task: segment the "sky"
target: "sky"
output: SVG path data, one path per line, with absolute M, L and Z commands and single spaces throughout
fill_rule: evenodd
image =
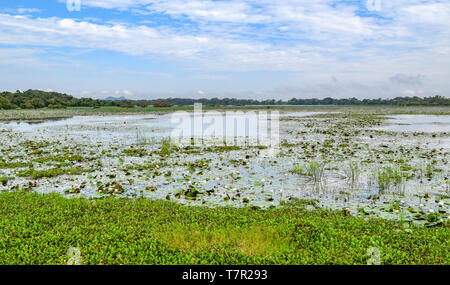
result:
M 390 98 L 400 96 L 450 96 L 450 0 L 208 0 L 0 0 L 0 89 L 9 91 L 35 89 L 63 92 L 79 97 L 103 98 L 124 96 L 130 99 L 150 99 L 168 97 L 197 98 L 228 97 L 258 99 L 323 98 Z

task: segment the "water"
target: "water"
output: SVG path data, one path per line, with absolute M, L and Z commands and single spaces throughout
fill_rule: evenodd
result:
M 161 139 L 172 135 L 178 126 L 187 129 L 186 136 L 197 135 L 192 130 L 195 123 L 191 120 L 187 125 L 180 124 L 181 119 L 192 119 L 192 113 L 130 115 L 124 116 L 80 116 L 67 119 L 35 123 L 19 122 L 0 123 L 0 158 L 27 162 L 39 157 L 70 152 L 91 159 L 79 162 L 73 162 L 72 167 L 92 168 L 93 172 L 75 176 L 65 175 L 40 179 L 37 187 L 32 190 L 42 193 L 57 192 L 67 196 L 98 197 L 106 196 L 98 192 L 98 183 L 105 184 L 117 181 L 125 188 L 125 193 L 114 195 L 132 197 L 142 195 L 151 199 L 165 199 L 169 196 L 172 201 L 196 205 L 216 206 L 221 205 L 270 207 L 294 199 L 317 199 L 320 206 L 335 209 L 349 208 L 353 214 L 359 215 L 362 207 L 376 216 L 399 219 L 399 214 L 386 209 L 401 200 L 405 202 L 400 212 L 412 220 L 415 214 L 406 209 L 411 206 L 415 211 L 431 211 L 448 213 L 449 201 L 445 196 L 450 194 L 444 178 L 450 175 L 448 159 L 450 137 L 442 132 L 450 132 L 450 116 L 401 115 L 391 117 L 381 129 L 400 132 L 396 134 L 388 133 L 369 139 L 371 127 L 364 128 L 363 132 L 348 137 L 348 131 L 360 130 L 360 126 L 342 118 L 327 120 L 309 117 L 319 112 L 292 112 L 280 114 L 280 153 L 274 157 L 263 157 L 259 148 L 245 146 L 231 151 L 213 152 L 200 148 L 195 152 L 186 152 L 182 149 L 175 151 L 168 157 L 160 157 L 155 151 L 161 149 Z M 402 175 L 414 175 L 398 185 L 391 184 L 381 191 L 377 179 L 378 173 L 387 166 L 406 169 Z M 323 176 L 316 181 L 308 174 L 296 174 L 291 172 L 296 165 L 307 167 L 313 161 L 317 161 L 323 168 Z M 27 185 L 31 178 L 16 175 L 21 169 L 7 169 L 0 169 L 0 177 L 15 177 L 14 185 Z M 245 131 L 239 130 L 233 134 L 239 136 L 252 136 L 251 130 L 257 129 L 259 123 L 271 125 L 268 117 L 258 122 L 247 120 Z M 202 131 L 212 128 L 215 122 L 224 122 L 223 113 L 207 113 Z M 357 182 L 349 183 L 349 166 L 352 159 L 360 163 Z M 196 200 L 176 195 L 194 186 L 201 194 Z M 42 153 L 34 154 L 37 150 L 25 145 L 27 141 L 39 142 L 48 141 L 49 145 L 41 148 Z M 144 150 L 148 155 L 134 157 L 123 153 L 131 148 Z M 44 164 L 34 163 L 36 169 L 59 167 L 57 162 Z M 161 164 L 160 168 L 136 170 L 135 165 Z M 67 194 L 71 189 L 79 187 L 83 182 L 87 185 L 77 194 Z M 200 160 L 207 160 L 206 167 L 187 167 Z M 231 121 L 242 119 L 243 115 L 235 114 L 230 117 Z M 157 191 L 145 191 L 146 187 L 156 187 Z M 1 191 L 8 191 L 10 186 L 0 187 Z M 448 204 L 440 205 L 435 201 L 444 201 Z M 418 136 L 410 132 L 425 132 Z M 433 198 L 425 200 L 426 194 Z
M 120 139 L 128 144 L 133 143 L 137 136 L 149 138 L 154 137 L 183 136 L 188 137 L 199 136 L 202 132 L 206 135 L 214 135 L 220 137 L 232 136 L 243 137 L 268 137 L 270 128 L 269 117 L 260 119 L 257 113 L 250 113 L 236 114 L 230 113 L 225 116 L 225 113 L 209 111 L 204 114 L 202 127 L 197 128 L 194 113 L 180 112 L 162 115 L 148 114 L 144 115 L 112 116 L 76 116 L 71 118 L 60 120 L 53 120 L 38 122 L 32 122 L 16 121 L 5 123 L 0 123 L 0 128 L 25 135 L 31 139 L 58 137 L 62 135 L 76 139 L 81 138 L 89 138 L 92 142 L 96 141 L 103 142 L 116 141 Z M 309 112 L 303 113 L 296 113 L 296 116 L 307 116 L 313 113 Z M 259 128 L 260 124 L 267 124 L 269 129 L 263 129 Z
M 387 125 L 379 128 L 378 129 L 382 130 L 400 132 L 450 132 L 450 116 L 446 115 L 398 115 L 394 116 L 390 116 L 391 118 L 386 121 Z

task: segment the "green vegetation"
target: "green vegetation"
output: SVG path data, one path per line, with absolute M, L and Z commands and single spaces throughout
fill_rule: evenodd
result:
M 54 177 L 62 175 L 79 175 L 85 172 L 89 172 L 93 170 L 86 169 L 79 167 L 75 167 L 77 168 L 53 168 L 41 170 L 38 170 L 31 168 L 19 172 L 18 175 L 20 177 L 28 177 L 34 179 L 38 179 L 48 177 Z
M 398 185 L 408 178 L 399 168 L 388 166 L 387 166 L 377 170 L 377 177 L 378 185 L 381 190 L 388 189 L 391 184 Z
M 156 100 L 152 102 L 153 107 L 159 107 L 157 108 L 161 107 L 163 108 L 166 107 L 171 107 L 173 106 L 172 103 L 169 102 L 165 100 L 159 99 L 160 100 Z
M 273 106 L 208 106 L 204 105 L 203 110 L 231 111 L 262 110 L 276 110 L 282 112 L 340 112 L 344 116 L 352 114 L 373 115 L 382 115 L 384 116 L 402 114 L 418 114 L 441 115 L 450 115 L 450 108 L 444 105 L 440 106 L 390 106 L 368 105 L 352 106 L 338 105 L 292 106 L 281 105 L 272 107 Z M 73 116 L 114 115 L 127 115 L 147 113 L 162 114 L 177 111 L 194 111 L 194 106 L 155 107 L 151 106 L 145 107 L 140 107 L 126 108 L 115 106 L 102 106 L 100 107 L 68 107 L 64 109 L 53 109 L 49 108 L 33 109 L 26 109 L 0 110 L 0 121 L 21 120 L 52 120 L 68 118 Z M 326 115 L 328 117 L 340 117 L 337 115 Z M 325 115 L 315 115 L 314 117 L 325 116 Z M 289 118 L 280 118 L 283 120 Z
M 0 169 L 13 168 L 21 168 L 26 167 L 30 164 L 26 162 L 10 162 L 0 161 Z
M 327 111 L 332 113 L 314 115 L 305 120 L 290 116 L 281 116 L 281 123 L 287 120 L 280 157 L 260 159 L 257 153 L 265 146 L 201 145 L 192 140 L 183 146 L 177 146 L 168 138 L 148 138 L 138 129 L 129 132 L 136 137 L 136 143 L 130 144 L 73 140 L 67 135 L 31 139 L 15 131 L 1 130 L 0 171 L 0 264 L 63 264 L 67 262 L 67 249 L 75 247 L 81 249 L 82 264 L 366 264 L 368 260 L 367 250 L 374 247 L 380 250 L 382 264 L 449 264 L 449 187 L 447 149 L 435 145 L 448 138 L 448 133 L 399 133 L 371 130 L 391 114 L 450 114 L 450 107 L 424 107 L 372 106 L 207 106 L 203 109 L 242 110 L 255 108 L 285 111 Z M 193 106 L 156 107 L 141 104 L 127 108 L 115 106 L 87 107 L 69 107 L 65 109 L 0 110 L 0 120 L 23 119 L 43 119 L 81 115 L 131 114 L 137 112 L 193 111 Z M 56 189 L 71 199 L 55 194 L 38 195 L 32 192 L 50 192 Z M 297 196 L 298 189 L 307 195 Z
M 46 156 L 37 158 L 32 161 L 34 161 L 39 163 L 56 162 L 63 162 L 67 161 L 71 162 L 78 161 L 82 161 L 83 159 L 83 157 L 79 155 L 59 155 L 57 156 Z
M 16 178 L 12 177 L 8 177 L 0 176 L 0 185 L 5 186 L 7 185 L 10 180 L 14 180 Z
M 17 191 L 0 193 L 0 264 L 64 264 L 68 261 L 67 250 L 73 247 L 81 249 L 81 264 L 366 264 L 368 260 L 367 249 L 375 247 L 381 251 L 381 264 L 450 264 L 449 231 L 448 225 L 434 228 L 416 227 L 405 229 L 399 223 L 384 221 L 379 219 L 367 221 L 361 218 L 346 215 L 341 211 L 316 210 L 308 211 L 299 204 L 292 204 L 276 209 L 261 210 L 249 208 L 215 208 L 182 206 L 174 203 L 144 199 L 135 200 L 110 198 L 101 200 L 67 199 L 55 194 L 42 195 Z
M 128 149 L 124 149 L 123 152 L 125 155 L 130 156 L 135 156 L 140 157 L 148 155 L 148 152 L 144 149 L 134 148 L 130 148 Z
M 205 151 L 210 152 L 217 153 L 233 151 L 240 150 L 241 148 L 241 147 L 233 145 L 229 146 L 225 145 L 221 146 L 220 145 L 216 146 L 208 147 L 205 149 Z
M 354 161 L 350 161 L 349 164 L 347 172 L 347 177 L 351 185 L 356 185 L 355 184 L 358 180 L 360 173 L 360 163 Z
M 164 138 L 161 143 L 161 147 L 159 151 L 158 150 L 158 154 L 162 157 L 170 156 L 170 155 L 172 152 L 177 150 L 177 147 L 174 145 L 172 145 L 170 138 Z
M 417 97 L 399 97 L 392 99 L 368 99 L 360 100 L 356 98 L 344 99 L 335 99 L 331 98 L 317 99 L 298 99 L 294 98 L 287 101 L 275 100 L 276 99 L 260 101 L 252 99 L 217 98 L 205 99 L 207 98 L 197 99 L 174 98 L 151 100 L 104 100 L 88 98 L 76 98 L 72 96 L 55 92 L 49 92 L 38 90 L 28 90 L 23 92 L 19 91 L 13 92 L 0 92 L 0 109 L 35 109 L 44 108 L 57 109 L 69 107 L 92 107 L 113 106 L 127 108 L 138 106 L 145 109 L 147 106 L 152 105 L 156 108 L 169 108 L 175 105 L 181 106 L 192 105 L 195 103 L 201 103 L 208 106 L 251 106 L 257 105 L 269 107 L 273 105 L 383 105 L 406 106 L 450 106 L 450 99 L 442 96 L 427 97 L 423 98 Z
M 312 180 L 316 183 L 317 183 L 321 182 L 324 176 L 325 167 L 323 163 L 315 161 L 312 161 L 305 165 L 302 165 L 298 164 L 291 170 L 290 171 L 291 173 L 301 175 L 310 176 Z
M 290 173 L 300 175 L 307 175 L 307 167 L 306 165 L 296 164 L 293 169 L 290 170 Z

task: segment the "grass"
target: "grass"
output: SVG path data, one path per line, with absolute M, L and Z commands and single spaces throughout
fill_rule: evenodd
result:
M 56 177 L 62 175 L 79 175 L 85 172 L 89 172 L 93 171 L 90 169 L 86 169 L 81 167 L 69 168 L 62 168 L 56 167 L 58 168 L 53 168 L 41 170 L 37 170 L 33 168 L 30 168 L 19 172 L 18 175 L 20 177 L 28 177 L 33 179 L 37 179 L 49 177 Z
M 131 149 L 127 149 L 123 150 L 123 153 L 128 156 L 133 156 L 142 157 L 148 155 L 148 153 L 145 149 L 133 148 L 129 148 Z
M 317 183 L 321 182 L 323 178 L 324 174 L 324 165 L 319 162 L 315 161 L 313 161 L 308 164 L 308 175 L 311 176 L 314 182 Z
M 407 177 L 405 177 L 401 170 L 395 167 L 387 166 L 377 170 L 377 179 L 380 190 L 384 190 L 389 188 L 391 184 L 398 185 L 404 181 Z
M 0 176 L 0 185 L 4 186 L 8 185 L 7 184 L 10 180 L 14 180 L 15 179 L 14 177 L 10 177 Z
M 164 201 L 117 199 L 110 198 L 101 200 L 67 199 L 57 194 L 42 195 L 17 191 L 0 193 L 0 264 L 64 264 L 68 261 L 67 250 L 74 247 L 81 249 L 81 264 L 366 264 L 368 260 L 367 249 L 375 247 L 380 250 L 382 264 L 450 264 L 448 237 L 450 233 L 448 225 L 435 228 L 413 227 L 406 230 L 398 223 L 381 220 L 369 220 L 346 215 L 341 211 L 316 210 L 307 212 L 301 205 L 263 210 L 247 208 L 224 208 L 190 207 Z
M 360 163 L 359 163 L 355 161 L 350 161 L 348 165 L 347 174 L 347 178 L 353 187 L 357 182 L 359 178 L 360 174 L 360 167 L 361 169 Z
M 324 164 L 320 162 L 314 161 L 312 161 L 305 165 L 302 165 L 298 164 L 294 166 L 294 168 L 289 172 L 294 174 L 301 175 L 310 176 L 313 182 L 317 184 L 318 183 L 319 183 L 323 180 L 325 168 Z
M 28 162 L 10 162 L 0 161 L 0 169 L 4 169 L 21 168 L 26 167 L 30 165 L 30 163 Z
M 307 175 L 307 165 L 302 165 L 298 163 L 299 164 L 295 164 L 294 168 L 289 171 L 290 173 L 300 175 Z
M 223 146 L 217 145 L 219 146 L 214 146 L 208 147 L 203 151 L 215 153 L 220 153 L 234 151 L 240 150 L 241 148 L 240 146 L 232 145 L 221 145 Z
M 161 142 L 161 147 L 158 153 L 161 157 L 165 157 L 170 156 L 170 154 L 178 149 L 175 145 L 172 145 L 171 140 L 170 138 L 164 138 Z
M 84 158 L 82 156 L 78 155 L 58 155 L 54 156 L 45 156 L 37 158 L 32 161 L 40 163 L 55 162 L 61 162 L 70 161 L 68 162 L 82 161 Z

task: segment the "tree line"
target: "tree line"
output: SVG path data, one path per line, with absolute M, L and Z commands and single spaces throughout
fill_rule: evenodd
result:
M 15 92 L 0 92 L 0 109 L 27 109 L 50 108 L 83 107 L 92 107 L 96 108 L 106 106 L 126 107 L 130 108 L 135 106 L 144 107 L 151 105 L 157 107 L 170 107 L 174 105 L 184 106 L 199 103 L 210 106 L 234 106 L 255 105 L 259 106 L 280 105 L 384 105 L 407 106 L 450 106 L 450 98 L 443 97 L 438 95 L 430 97 L 398 97 L 391 99 L 359 99 L 355 98 L 343 99 L 336 99 L 329 97 L 322 99 L 301 99 L 293 98 L 287 101 L 279 100 L 263 100 L 227 98 L 205 98 L 199 99 L 171 98 L 152 100 L 110 100 L 86 98 L 77 98 L 67 94 L 55 92 L 50 92 L 38 90 L 28 90 L 23 92 L 19 90 Z

